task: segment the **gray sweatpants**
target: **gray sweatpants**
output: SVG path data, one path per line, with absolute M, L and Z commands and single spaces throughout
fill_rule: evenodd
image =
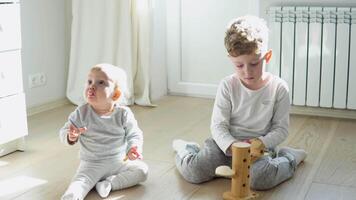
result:
M 232 157 L 225 155 L 211 137 L 205 141 L 205 145 L 200 151 L 192 152 L 181 158 L 176 154 L 176 165 L 178 170 L 187 181 L 193 183 L 200 183 L 208 181 L 215 177 L 215 170 L 218 166 L 227 165 L 231 167 Z M 252 166 L 250 170 L 251 184 L 251 188 L 257 190 L 266 190 L 274 187 L 275 186 L 292 177 L 296 168 L 296 163 L 293 155 L 283 152 L 278 155 L 277 157 L 273 158 L 269 156 L 264 156 L 258 159 Z
M 88 192 L 94 187 L 97 182 L 104 180 L 108 180 L 111 184 L 113 190 L 117 190 L 133 186 L 147 179 L 148 166 L 144 162 L 140 160 L 128 161 L 125 162 L 120 160 L 114 159 L 116 160 L 107 160 L 91 162 L 89 161 L 81 161 L 76 173 L 72 180 L 72 181 L 62 198 L 69 195 L 75 197 L 75 199 L 84 199 Z

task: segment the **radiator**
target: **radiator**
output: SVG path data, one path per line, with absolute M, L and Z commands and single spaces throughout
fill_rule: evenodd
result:
M 270 39 L 269 43 L 270 47 L 273 51 L 273 56 L 270 63 L 267 66 L 267 70 L 279 76 L 288 83 L 290 91 L 290 97 L 292 105 L 325 108 L 333 108 L 351 110 L 356 110 L 356 8 L 332 7 L 270 7 L 268 11 L 270 34 Z

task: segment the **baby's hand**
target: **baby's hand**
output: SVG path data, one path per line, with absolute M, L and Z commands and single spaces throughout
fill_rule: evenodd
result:
M 142 155 L 137 151 L 137 146 L 133 146 L 135 147 L 131 147 L 126 156 L 124 160 L 125 161 L 128 159 L 132 160 L 141 159 L 142 159 Z
M 85 127 L 80 128 L 76 128 L 74 125 L 70 124 L 70 128 L 68 134 L 68 140 L 70 144 L 74 144 L 78 139 L 78 137 L 82 134 L 86 132 L 87 128 Z

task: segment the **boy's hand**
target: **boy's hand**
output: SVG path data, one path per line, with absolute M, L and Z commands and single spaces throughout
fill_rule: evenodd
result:
M 252 163 L 254 162 L 259 158 L 264 155 L 264 152 L 265 146 L 261 140 L 257 138 L 253 138 L 255 139 L 251 139 L 250 142 L 251 145 L 250 148 L 251 161 Z
M 127 159 L 134 160 L 138 159 L 142 159 L 142 155 L 137 151 L 137 146 L 133 146 L 135 147 L 131 147 L 126 156 L 124 159 L 125 162 Z
M 231 157 L 232 155 L 232 145 L 234 144 L 231 144 L 226 151 L 226 155 Z
M 87 128 L 85 127 L 80 128 L 76 128 L 74 125 L 70 124 L 70 128 L 68 134 L 68 140 L 69 144 L 75 144 L 73 143 L 77 142 L 79 136 L 84 133 L 86 132 Z

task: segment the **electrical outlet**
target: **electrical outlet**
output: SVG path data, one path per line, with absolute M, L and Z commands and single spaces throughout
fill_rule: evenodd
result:
M 46 75 L 43 73 L 39 73 L 38 78 L 38 82 L 40 87 L 41 86 L 46 84 Z
M 29 88 L 32 88 L 42 86 L 46 84 L 46 77 L 45 73 L 35 73 L 37 74 L 33 74 L 29 75 L 28 79 L 29 81 Z
M 31 76 L 30 74 L 28 78 L 29 84 L 29 88 L 33 88 L 36 87 L 36 77 L 33 73 Z

